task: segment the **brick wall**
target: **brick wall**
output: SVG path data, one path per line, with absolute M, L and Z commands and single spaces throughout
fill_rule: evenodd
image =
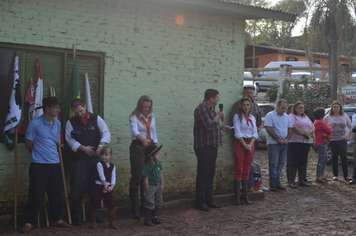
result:
M 158 140 L 163 146 L 161 157 L 166 186 L 165 199 L 180 198 L 195 195 L 196 158 L 193 149 L 193 110 L 203 99 L 203 93 L 208 88 L 214 88 L 220 91 L 220 98 L 228 114 L 231 106 L 240 96 L 244 58 L 244 21 L 240 20 L 196 13 L 153 5 L 134 3 L 129 1 L 97 0 L 57 1 L 53 0 L 21 1 L 0 1 L 0 42 L 64 48 L 71 48 L 74 43 L 78 50 L 96 51 L 105 52 L 104 118 L 112 134 L 112 145 L 114 153 L 114 162 L 117 168 L 118 182 L 115 192 L 118 202 L 127 203 L 130 174 L 129 151 L 130 137 L 129 116 L 134 108 L 139 97 L 144 94 L 151 96 L 157 123 Z M 233 160 L 231 134 L 223 133 L 223 148 L 219 149 L 214 188 L 216 193 L 224 193 L 232 191 L 233 170 Z M 11 212 L 13 205 L 13 152 L 6 151 L 5 144 L 0 144 L 0 213 Z M 27 198 L 28 180 L 29 154 L 25 149 L 24 144 L 19 144 L 19 207 L 23 207 Z M 177 25 L 174 20 L 178 13 L 186 18 L 183 25 Z

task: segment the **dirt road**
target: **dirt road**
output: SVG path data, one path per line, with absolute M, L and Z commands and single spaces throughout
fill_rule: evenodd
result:
M 350 186 L 345 180 L 332 181 L 331 166 L 327 166 L 326 175 L 330 180 L 327 184 L 315 184 L 315 169 L 317 157 L 312 149 L 309 156 L 308 176 L 312 181 L 312 187 L 299 187 L 295 189 L 288 188 L 288 191 L 265 192 L 265 199 L 251 205 L 236 206 L 229 202 L 225 202 L 223 209 L 213 209 L 209 212 L 203 212 L 187 207 L 186 203 L 173 207 L 168 207 L 163 210 L 160 217 L 165 223 L 151 227 L 143 226 L 143 220 L 135 221 L 127 215 L 118 217 L 119 230 L 112 230 L 107 227 L 107 223 L 101 224 L 97 230 L 88 229 L 88 224 L 71 229 L 49 228 L 32 229 L 29 235 L 118 235 L 356 235 L 356 186 Z M 261 163 L 264 185 L 268 187 L 268 167 L 266 150 L 257 150 L 254 161 Z M 0 234 L 17 235 L 19 231 L 12 230 L 13 222 L 6 220 L 0 220 Z M 284 169 L 283 171 L 282 183 L 287 187 Z M 348 172 L 352 175 L 352 164 L 350 163 Z

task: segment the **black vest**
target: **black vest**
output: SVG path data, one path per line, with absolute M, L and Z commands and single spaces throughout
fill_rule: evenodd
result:
M 87 122 L 85 126 L 80 118 L 76 116 L 74 116 L 70 119 L 71 125 L 72 123 L 73 130 L 80 131 L 80 135 L 74 139 L 79 143 L 84 146 L 90 146 L 94 147 L 95 152 L 100 142 L 101 137 L 101 134 L 99 128 L 97 124 L 97 115 L 90 113 L 89 112 L 89 117 Z M 89 157 L 82 150 L 81 152 L 78 148 L 77 152 L 72 152 L 72 158 L 77 159 L 88 159 Z

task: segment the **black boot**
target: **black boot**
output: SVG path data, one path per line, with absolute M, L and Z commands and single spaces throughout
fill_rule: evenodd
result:
M 242 198 L 246 204 L 251 204 L 253 203 L 249 201 L 248 194 L 248 190 L 249 180 L 242 180 Z
M 162 224 L 162 221 L 158 218 L 159 208 L 156 207 L 152 212 L 152 217 L 151 219 L 152 223 L 157 224 Z
M 290 180 L 289 186 L 292 188 L 297 188 L 296 183 L 295 185 L 295 180 L 296 174 L 298 170 L 297 168 L 290 168 L 290 176 L 289 180 Z
M 133 185 L 130 185 L 129 193 L 130 195 L 131 209 L 132 217 L 135 219 L 140 219 L 140 217 L 138 209 L 138 187 Z
M 235 205 L 239 205 L 241 204 L 240 201 L 240 195 L 241 185 L 241 181 L 239 180 L 235 180 L 234 183 L 234 188 L 235 194 L 234 203 Z
M 84 221 L 83 223 L 82 214 L 81 201 L 72 201 L 72 214 L 73 224 L 79 226 L 83 225 Z
M 299 179 L 299 186 L 303 186 L 308 187 L 311 186 L 305 182 L 306 172 L 306 168 L 304 165 L 303 167 L 299 167 L 298 171 Z
M 152 216 L 152 210 L 148 209 L 149 208 L 144 208 L 144 213 L 145 217 L 144 224 L 147 226 L 153 226 L 153 224 L 151 220 Z

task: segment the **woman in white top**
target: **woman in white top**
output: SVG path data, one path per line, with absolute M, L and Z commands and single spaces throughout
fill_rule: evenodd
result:
M 153 103 L 150 97 L 146 95 L 142 95 L 138 101 L 135 109 L 130 117 L 131 132 L 131 136 L 132 142 L 130 146 L 130 153 L 131 175 L 129 194 L 130 194 L 131 209 L 132 215 L 135 220 L 140 218 L 138 210 L 138 193 L 140 188 L 141 200 L 141 205 L 143 206 L 144 195 L 143 185 L 141 181 L 141 176 L 143 164 L 144 164 L 146 147 L 150 145 L 157 145 L 158 140 L 157 139 L 156 131 L 155 120 L 154 116 L 152 112 L 152 105 Z
M 253 204 L 249 201 L 248 196 L 249 172 L 253 159 L 254 151 L 254 147 L 253 145 L 258 136 L 255 117 L 251 113 L 252 108 L 252 104 L 251 100 L 247 97 L 243 97 L 240 101 L 238 113 L 234 115 L 233 121 L 235 134 L 234 150 L 235 164 L 234 186 L 235 188 L 235 204 L 238 205 L 240 204 L 240 186 L 242 181 L 242 199 L 248 204 Z

